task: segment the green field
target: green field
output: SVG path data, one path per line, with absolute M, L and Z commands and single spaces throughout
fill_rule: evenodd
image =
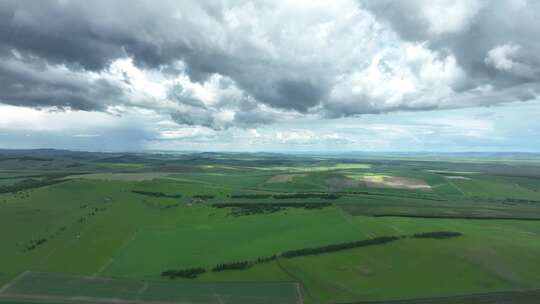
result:
M 240 304 L 259 303 L 274 303 L 293 304 L 300 303 L 302 295 L 300 294 L 296 283 L 281 282 L 271 283 L 197 283 L 193 282 L 185 283 L 113 279 L 97 277 L 86 277 L 60 274 L 24 272 L 14 280 L 13 284 L 0 293 L 0 297 L 27 300 L 32 300 L 36 297 L 50 301 L 75 302 L 90 298 L 97 302 L 131 301 L 150 302 L 209 303 L 236 303 Z
M 101 153 L 80 154 L 73 152 L 39 157 L 0 155 L 0 303 L 38 302 L 43 303 L 70 303 L 83 298 L 96 303 L 106 299 L 144 302 L 238 303 L 346 303 L 407 300 L 412 303 L 464 303 L 471 297 L 479 301 L 504 300 L 508 292 L 540 289 L 540 206 L 540 167 L 538 163 L 463 160 L 443 161 L 424 159 L 345 159 L 256 154 L 174 155 L 120 155 Z M 462 235 L 450 238 L 414 238 L 415 233 L 455 232 Z M 194 277 L 180 276 L 172 280 L 162 272 L 194 269 L 203 269 Z M 393 242 L 358 246 L 346 245 L 383 237 L 397 237 Z M 516 301 L 499 303 L 535 303 L 526 292 L 515 297 Z M 290 258 L 284 253 L 308 249 L 316 252 Z M 213 271 L 218 265 L 234 265 L 224 270 Z M 472 294 L 489 294 L 479 299 Z M 409 186 L 426 185 L 418 189 Z

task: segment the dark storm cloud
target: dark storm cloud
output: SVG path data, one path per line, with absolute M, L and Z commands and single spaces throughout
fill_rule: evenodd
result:
M 111 100 L 121 103 L 125 97 L 121 88 L 104 79 L 98 79 L 92 80 L 80 75 L 73 75 L 67 76 L 57 71 L 47 69 L 42 62 L 36 60 L 32 63 L 9 59 L 2 59 L 0 63 L 0 102 L 7 104 L 37 108 L 56 107 L 61 109 L 66 108 L 89 111 L 104 111 Z
M 216 130 L 222 129 L 224 127 L 218 123 L 214 118 L 210 112 L 198 109 L 179 113 L 172 113 L 171 118 L 177 123 L 183 125 L 195 125 L 202 126 Z
M 276 119 L 275 115 L 274 115 L 260 111 L 254 110 L 249 111 L 242 111 L 235 113 L 234 120 L 235 124 L 242 127 L 250 127 L 269 124 L 274 123 Z
M 220 30 L 223 20 L 223 7 L 217 2 L 211 1 L 203 4 L 167 1 L 161 1 L 159 5 L 145 1 L 63 1 L 47 0 L 37 1 L 5 1 L 0 4 L 0 50 L 15 50 L 24 55 L 36 56 L 51 64 L 64 64 L 73 69 L 80 68 L 93 71 L 103 71 L 113 60 L 129 56 L 141 67 L 152 69 L 162 67 L 167 71 L 175 72 L 169 65 L 176 60 L 183 60 L 186 64 L 186 70 L 193 81 L 203 81 L 215 73 L 229 76 L 237 82 L 238 86 L 264 103 L 279 108 L 304 111 L 320 102 L 322 86 L 302 79 L 290 80 L 281 76 L 292 74 L 286 67 L 277 66 L 247 47 L 242 48 L 239 53 L 232 54 L 215 45 L 215 39 L 229 39 L 226 33 Z M 43 102 L 51 105 L 55 100 Z M 13 104 L 18 99 L 12 99 Z
M 273 104 L 276 105 L 280 105 L 285 108 L 288 107 L 302 111 L 306 111 L 311 107 L 316 106 L 320 101 L 324 93 L 321 86 L 304 80 L 282 80 L 277 85 L 277 91 L 278 95 Z
M 101 32 L 93 28 L 81 11 L 69 5 L 64 6 L 58 1 L 43 0 L 45 1 L 1 1 L 0 6 L 0 42 L 3 49 L 15 49 L 22 53 L 26 53 L 41 57 L 52 63 L 64 63 L 77 65 L 86 69 L 97 70 L 104 68 L 111 60 L 124 54 L 121 47 L 113 41 L 111 33 Z
M 90 2 L 82 1 L 68 1 L 48 0 L 38 1 L 22 0 L 20 1 L 4 1 L 0 3 L 0 43 L 2 49 L 13 49 L 40 57 L 51 63 L 60 63 L 95 71 L 104 70 L 113 59 L 132 56 L 140 66 L 155 67 L 169 63 L 173 60 L 182 58 L 189 49 L 182 36 L 190 29 L 178 27 L 183 24 L 175 23 L 170 16 L 172 1 L 165 1 L 159 5 L 146 1 L 107 1 L 99 0 Z M 188 5 L 184 5 L 186 11 L 192 8 Z M 174 37 L 174 32 L 179 35 Z

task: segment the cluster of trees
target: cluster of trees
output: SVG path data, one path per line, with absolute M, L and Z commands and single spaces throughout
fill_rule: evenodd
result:
M 540 200 L 527 199 L 513 198 L 503 198 L 505 199 L 497 198 L 493 198 L 477 196 L 473 196 L 470 198 L 474 201 L 486 202 L 503 203 L 510 204 L 531 203 L 540 203 Z
M 361 247 L 376 245 L 384 244 L 395 241 L 400 239 L 402 237 L 394 236 L 383 236 L 370 239 L 329 245 L 320 247 L 315 247 L 295 250 L 287 251 L 281 254 L 281 256 L 288 258 L 298 257 L 299 256 L 316 255 L 325 253 L 338 251 L 351 249 Z
M 87 217 L 95 216 L 99 211 L 104 211 L 108 209 L 105 207 L 100 207 L 102 208 L 94 207 L 96 208 L 92 208 L 86 216 L 83 216 L 77 220 L 79 221 L 77 222 L 81 223 L 85 222 L 87 219 Z M 81 208 L 86 208 L 87 204 L 85 207 L 81 206 Z
M 196 268 L 191 268 L 179 270 L 168 270 L 161 273 L 161 276 L 168 277 L 171 279 L 174 279 L 178 277 L 193 279 L 197 277 L 197 276 L 206 272 L 206 269 L 199 267 L 194 267 Z
M 22 156 L 20 157 L 8 157 L 0 159 L 3 161 L 9 160 L 26 161 L 52 161 L 55 159 L 41 157 L 29 156 Z
M 191 197 L 204 200 L 210 199 L 214 199 L 215 197 L 215 195 L 197 194 L 199 195 L 194 195 Z
M 51 185 L 62 182 L 65 180 L 53 179 L 38 180 L 34 179 L 25 179 L 13 185 L 1 186 L 0 187 L 0 193 L 15 193 L 29 189 L 42 187 Z
M 525 199 L 510 198 L 506 198 L 504 201 L 504 202 L 511 203 L 540 203 L 540 201 L 539 200 Z
M 166 194 L 162 192 L 145 191 L 141 190 L 132 190 L 132 192 L 137 194 L 155 197 L 175 198 L 180 198 L 183 196 L 180 194 Z
M 427 238 L 444 239 L 462 236 L 462 233 L 458 232 L 444 231 L 436 231 L 438 232 L 433 232 L 417 233 L 412 236 L 412 238 Z
M 270 198 L 277 199 L 307 199 L 311 198 L 332 199 L 337 199 L 341 197 L 341 195 L 336 193 L 291 193 L 289 194 L 241 194 L 231 195 L 228 197 L 235 199 L 266 199 Z
M 33 250 L 39 246 L 49 241 L 49 239 L 53 239 L 61 233 L 65 231 L 68 227 L 64 226 L 56 230 L 56 232 L 52 233 L 49 237 L 49 238 L 44 237 L 33 240 L 30 240 L 28 244 L 24 247 L 23 251 L 28 251 Z
M 30 251 L 47 242 L 49 240 L 45 238 L 41 238 L 36 240 L 31 240 L 26 248 L 27 251 Z
M 233 208 L 229 214 L 236 217 L 240 216 L 244 216 L 258 214 L 270 214 L 278 212 L 285 209 L 286 208 L 271 206 L 264 206 L 266 207 L 248 208 Z
M 321 209 L 325 207 L 331 206 L 331 203 L 256 203 L 252 204 L 242 203 L 217 203 L 212 205 L 213 207 L 220 208 L 233 208 L 231 212 L 233 216 L 249 215 L 258 214 L 268 214 L 277 212 L 282 210 L 286 208 L 293 208 L 316 209 Z

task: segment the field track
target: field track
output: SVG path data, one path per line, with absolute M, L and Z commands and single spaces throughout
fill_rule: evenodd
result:
M 513 291 L 503 292 L 483 293 L 466 295 L 430 298 L 424 298 L 404 300 L 386 301 L 375 301 L 359 302 L 339 303 L 342 304 L 535 304 L 540 303 L 540 290 L 531 290 L 527 291 Z

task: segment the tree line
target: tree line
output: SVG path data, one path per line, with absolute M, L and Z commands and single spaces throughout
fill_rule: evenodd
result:
M 193 195 L 192 198 L 202 199 L 203 200 L 214 199 L 215 197 L 215 195 L 199 194 L 195 195 Z
M 194 267 L 196 268 L 191 268 L 179 270 L 168 270 L 161 273 L 161 276 L 168 277 L 171 279 L 176 279 L 174 278 L 180 277 L 192 279 L 196 278 L 197 276 L 206 272 L 206 269 L 199 267 Z
M 277 259 L 277 255 L 271 255 L 273 256 L 263 257 L 257 258 L 256 260 L 238 261 L 218 264 L 211 268 L 211 272 L 218 272 L 230 270 L 243 270 L 251 267 L 257 264 L 266 263 Z M 171 279 L 174 279 L 178 277 L 193 279 L 199 275 L 208 271 L 204 268 L 200 267 L 196 267 L 194 268 L 190 268 L 178 270 L 168 270 L 161 273 L 161 276 L 168 277 Z
M 332 205 L 329 203 L 248 203 L 217 203 L 212 205 L 213 207 L 218 208 L 232 208 L 231 214 L 234 216 L 250 215 L 257 214 L 268 214 L 278 212 L 287 208 L 321 209 Z
M 234 194 L 229 196 L 230 198 L 237 199 L 266 199 L 270 198 L 277 199 L 307 199 L 311 198 L 330 199 L 337 199 L 341 197 L 341 195 L 336 193 L 291 193 L 289 194 Z
M 240 261 L 239 261 L 228 263 L 219 264 L 212 268 L 212 272 L 217 272 L 229 270 L 240 270 L 249 268 L 257 264 L 260 264 L 270 262 L 277 259 L 278 255 L 271 255 L 273 256 L 263 257 L 257 258 L 256 260 Z
M 0 193 L 15 193 L 29 189 L 42 187 L 51 185 L 65 181 L 66 180 L 56 179 L 49 179 L 39 180 L 33 179 L 29 178 L 31 179 L 26 179 L 15 184 L 14 185 L 0 186 Z
M 280 255 L 286 258 L 290 258 L 302 256 L 314 255 L 345 250 L 361 247 L 384 244 L 395 241 L 400 239 L 402 237 L 396 236 L 383 236 L 370 239 L 334 244 L 319 247 L 315 247 L 286 251 Z
M 142 195 L 150 196 L 155 197 L 175 198 L 180 198 L 183 196 L 180 194 L 166 194 L 162 192 L 147 191 L 139 190 L 132 190 L 131 192 Z
M 462 236 L 462 233 L 457 232 L 445 231 L 439 231 L 435 232 L 431 232 L 417 233 L 412 236 L 412 238 L 426 238 L 443 239 L 452 238 Z
M 369 239 L 350 242 L 339 243 L 322 246 L 291 250 L 265 257 L 260 257 L 254 260 L 237 261 L 218 264 L 211 268 L 211 272 L 218 272 L 232 270 L 242 270 L 247 269 L 255 265 L 274 261 L 280 257 L 287 258 L 294 258 L 304 256 L 316 255 L 369 246 L 381 245 L 396 241 L 408 236 L 382 236 Z M 165 271 L 160 275 L 173 279 L 177 277 L 189 278 L 191 279 L 195 278 L 200 274 L 207 272 L 205 268 L 200 267 L 177 270 L 169 270 Z M 443 231 L 433 232 L 417 233 L 409 237 L 412 238 L 435 238 L 444 239 L 463 235 L 459 232 Z
M 248 209 L 253 208 L 276 207 L 281 207 L 285 208 L 289 207 L 296 208 L 300 208 L 315 209 L 327 207 L 333 204 L 324 202 L 296 203 L 283 203 L 278 203 L 216 203 L 212 204 L 213 207 L 218 208 L 241 208 Z
M 35 240 L 31 240 L 26 248 L 27 251 L 29 251 L 33 250 L 39 246 L 47 242 L 49 240 L 46 238 L 42 238 Z

